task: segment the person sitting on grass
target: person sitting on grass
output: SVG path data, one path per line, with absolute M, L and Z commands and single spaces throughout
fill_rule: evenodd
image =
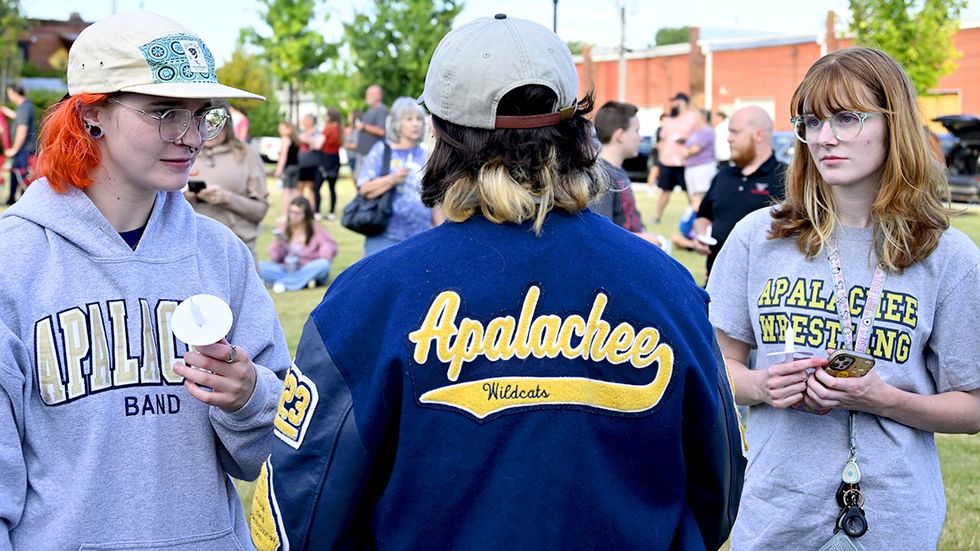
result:
M 268 250 L 271 261 L 261 261 L 259 269 L 260 277 L 277 293 L 297 290 L 307 287 L 311 288 L 327 283 L 331 262 L 337 252 L 337 244 L 325 228 L 315 220 L 312 208 L 308 200 L 303 197 L 297 197 L 290 202 L 285 224 L 275 230 L 275 237 Z

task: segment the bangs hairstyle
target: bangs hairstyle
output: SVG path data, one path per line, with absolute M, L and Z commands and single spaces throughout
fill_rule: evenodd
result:
M 464 127 L 432 115 L 436 141 L 422 179 L 422 200 L 429 208 L 440 204 L 447 219 L 458 223 L 477 213 L 495 223 L 520 223 L 533 218 L 535 233 L 540 234 L 546 215 L 555 208 L 571 213 L 583 210 L 602 190 L 606 180 L 596 162 L 598 153 L 592 142 L 592 125 L 586 117 L 595 106 L 592 92 L 578 102 L 575 116 L 552 126 L 528 129 L 501 129 L 493 130 Z M 533 115 L 556 112 L 557 98 L 553 91 L 541 85 L 526 85 L 508 92 L 498 103 L 497 115 Z
M 97 142 L 84 127 L 81 114 L 84 107 L 105 105 L 111 94 L 81 94 L 63 99 L 49 108 L 42 122 L 38 142 L 38 175 L 47 179 L 50 186 L 59 193 L 64 193 L 70 185 L 80 189 L 88 188 L 94 181 L 89 175 L 101 163 L 101 155 Z
M 950 225 L 951 209 L 943 202 L 949 193 L 945 167 L 932 152 L 923 127 L 915 90 L 903 69 L 890 57 L 879 50 L 868 48 L 850 48 L 831 53 L 819 59 L 808 71 L 791 100 L 792 116 L 810 114 L 825 119 L 840 111 L 881 112 L 884 120 L 886 157 L 883 165 L 881 186 L 870 211 L 874 225 L 874 241 L 879 261 L 891 272 L 899 272 L 924 259 L 937 247 L 942 234 Z M 774 212 L 769 238 L 794 237 L 800 251 L 810 258 L 822 253 L 836 226 L 836 209 L 829 185 L 823 180 L 807 147 L 799 147 L 787 171 L 785 189 L 787 198 Z

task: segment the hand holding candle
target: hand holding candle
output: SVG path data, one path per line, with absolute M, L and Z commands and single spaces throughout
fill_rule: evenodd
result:
M 706 230 L 704 234 L 695 236 L 698 241 L 710 247 L 711 246 L 717 245 L 717 240 L 711 236 L 713 226 L 709 225 Z
M 757 380 L 765 402 L 777 408 L 783 408 L 792 407 L 802 403 L 806 389 L 806 383 L 810 372 L 824 361 L 809 357 L 809 354 L 796 351 L 795 338 L 795 332 L 790 324 L 783 328 L 783 343 L 782 350 L 771 352 L 765 355 L 771 358 L 769 368 L 758 371 Z
M 189 393 L 200 401 L 229 412 L 238 410 L 248 401 L 255 387 L 255 369 L 246 351 L 229 343 L 225 339 L 233 324 L 233 315 L 227 303 L 218 296 L 199 294 L 188 298 L 175 309 L 172 320 L 172 331 L 177 338 L 190 347 L 183 360 L 174 363 L 174 371 L 185 378 L 185 385 Z
M 806 382 L 816 369 L 816 365 L 809 365 L 815 361 L 812 357 L 812 353 L 803 351 L 797 351 L 795 343 L 796 335 L 792 325 L 788 324 L 783 332 L 784 336 L 783 349 L 778 352 L 772 352 L 768 354 L 779 366 L 773 365 L 781 372 L 785 370 L 791 387 L 795 390 L 802 383 L 802 390 L 794 395 L 799 394 L 799 400 L 791 404 L 792 409 L 823 415 L 831 410 L 816 409 L 805 404 Z M 800 360 L 808 360 L 808 364 L 801 364 Z M 796 383 L 792 377 L 796 377 Z

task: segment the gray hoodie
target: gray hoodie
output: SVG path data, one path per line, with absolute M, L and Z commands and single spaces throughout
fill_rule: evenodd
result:
M 253 480 L 271 448 L 271 426 L 281 388 L 280 377 L 291 361 L 271 299 L 262 286 L 247 248 L 222 224 L 195 214 L 179 193 L 159 193 L 139 245 L 132 251 L 88 197 L 76 188 L 59 195 L 43 179 L 32 184 L 21 200 L 0 217 L 0 538 L 0 550 L 128 549 L 215 550 L 252 548 L 238 496 L 228 475 Z M 187 350 L 169 331 L 172 312 L 180 301 L 199 292 L 219 296 L 229 303 L 236 317 L 228 340 L 248 351 L 257 366 L 257 383 L 251 400 L 238 412 L 226 413 L 192 398 L 170 366 Z

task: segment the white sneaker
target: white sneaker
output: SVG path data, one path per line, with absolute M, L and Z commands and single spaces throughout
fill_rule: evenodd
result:
M 286 290 L 284 284 L 278 282 L 273 285 L 272 289 L 274 293 L 284 293 Z

